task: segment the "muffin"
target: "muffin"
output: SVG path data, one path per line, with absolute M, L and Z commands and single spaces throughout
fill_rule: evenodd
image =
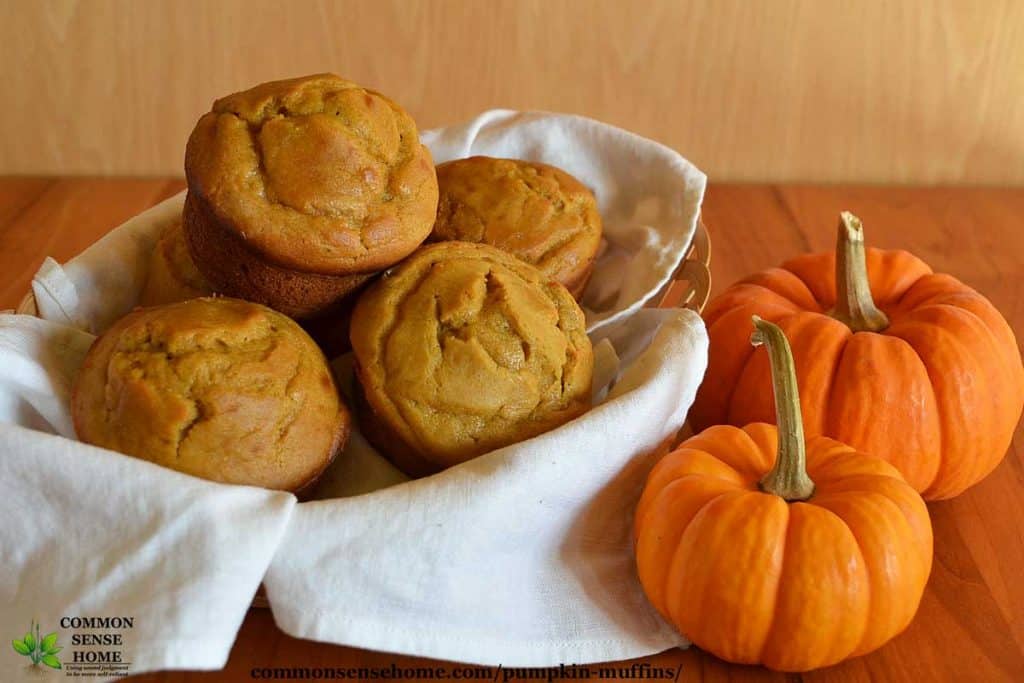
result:
M 334 75 L 323 74 L 269 83 L 220 99 L 198 122 L 187 143 L 185 163 L 188 191 L 184 212 L 185 235 L 196 266 L 219 292 L 268 305 L 295 318 L 311 318 L 328 312 L 375 273 L 406 257 L 428 237 L 436 214 L 437 180 L 429 152 L 420 142 L 414 121 L 402 108 L 384 96 Z
M 602 222 L 594 195 L 574 177 L 558 168 L 537 162 L 477 156 L 443 163 L 436 168 L 440 195 L 432 240 L 456 240 L 484 243 L 502 249 L 537 267 L 544 275 L 565 285 L 575 298 L 579 298 L 591 274 L 601 242 Z
M 151 306 L 176 302 L 211 295 L 213 291 L 208 281 L 198 270 L 193 262 L 186 246 L 181 220 L 179 216 L 164 229 L 151 256 L 146 283 L 140 297 L 140 306 Z
M 92 344 L 72 391 L 72 416 L 80 440 L 147 460 L 185 473 L 220 482 L 300 492 L 314 482 L 344 445 L 350 430 L 350 415 L 341 400 L 323 354 L 293 320 L 262 305 L 226 298 L 200 298 L 169 305 L 139 309 L 122 318 Z
M 449 242 L 426 246 L 371 285 L 358 300 L 351 321 L 351 340 L 358 386 L 356 405 L 361 430 L 370 442 L 410 476 L 424 476 L 490 451 L 538 435 L 583 414 L 590 406 L 593 358 L 582 311 L 566 289 L 533 267 L 492 246 L 462 242 Z

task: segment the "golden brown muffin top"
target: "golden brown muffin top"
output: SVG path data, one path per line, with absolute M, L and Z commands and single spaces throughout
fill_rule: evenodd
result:
M 537 269 L 491 246 L 461 242 L 447 242 L 424 247 L 379 280 L 358 301 L 351 323 L 351 340 L 364 396 L 377 417 L 423 457 L 439 467 L 447 467 L 489 451 L 540 434 L 584 412 L 589 406 L 594 358 L 581 309 L 563 286 L 546 278 Z
M 193 475 L 222 482 L 296 491 L 316 478 L 348 436 L 349 418 L 322 353 L 294 321 L 265 307 L 231 298 L 200 298 L 170 305 L 137 310 L 118 321 L 92 345 L 75 384 L 71 406 L 78 437 L 86 442 L 132 455 Z
M 436 213 L 437 181 L 429 151 L 421 144 L 413 118 L 387 97 L 329 73 L 266 83 L 215 101 L 211 112 L 201 117 L 187 143 L 185 167 L 189 188 L 211 206 L 220 221 L 238 233 L 248 245 L 279 266 L 307 272 L 342 274 L 379 270 L 406 256 L 428 236 Z
M 140 298 L 140 304 L 147 306 L 174 302 L 213 294 L 213 288 L 196 266 L 187 248 L 181 218 L 179 217 L 166 226 L 160 237 L 150 260 L 150 267 L 145 288 Z
M 559 281 L 573 291 L 582 285 L 599 248 L 602 231 L 602 223 L 594 195 L 573 176 L 555 167 L 537 162 L 477 156 L 443 163 L 437 167 L 440 198 L 432 239 L 457 240 L 485 243 L 509 252 L 537 267 L 550 278 Z

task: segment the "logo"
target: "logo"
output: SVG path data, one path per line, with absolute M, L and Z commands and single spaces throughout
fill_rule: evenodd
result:
M 38 667 L 40 663 L 53 669 L 61 669 L 62 665 L 57 655 L 63 648 L 57 644 L 58 634 L 53 632 L 41 637 L 39 624 L 33 621 L 28 631 L 21 640 L 16 639 L 12 641 L 13 648 L 18 654 L 30 658 L 33 666 Z

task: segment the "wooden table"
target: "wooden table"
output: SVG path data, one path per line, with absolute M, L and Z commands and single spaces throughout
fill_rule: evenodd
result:
M 803 676 L 786 676 L 757 668 L 728 665 L 695 649 L 668 652 L 639 661 L 680 672 L 682 681 L 983 681 L 1024 681 L 1024 430 L 1019 424 L 1011 450 L 993 474 L 959 498 L 929 505 L 935 532 L 935 558 L 932 574 L 917 617 L 907 631 L 873 654 Z M 848 208 L 863 218 L 869 242 L 881 247 L 909 249 L 940 271 L 950 272 L 988 295 L 1019 335 L 1024 337 L 1024 189 L 909 188 L 718 185 L 710 187 L 703 209 L 714 247 L 715 291 L 741 276 L 806 250 L 823 250 L 832 247 L 837 212 Z M 161 179 L 0 179 L 0 309 L 14 307 L 27 289 L 31 276 L 46 255 L 65 261 L 122 221 L 184 187 L 182 181 Z M 243 624 L 226 670 L 206 674 L 177 672 L 140 676 L 147 681 L 249 680 L 253 667 L 422 666 L 447 664 L 292 639 L 276 629 L 268 610 L 251 610 Z

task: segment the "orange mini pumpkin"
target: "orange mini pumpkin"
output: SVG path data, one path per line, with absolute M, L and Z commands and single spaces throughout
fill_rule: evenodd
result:
M 875 650 L 904 629 L 916 613 L 932 563 L 932 532 L 925 503 L 890 464 L 822 436 L 804 441 L 792 356 L 781 329 L 758 318 L 754 340 L 769 347 L 780 425 L 715 426 L 695 435 L 657 463 L 648 477 L 635 517 L 636 557 L 639 577 L 649 599 L 662 615 L 698 646 L 730 662 L 764 665 L 780 671 L 807 671 Z
M 805 255 L 734 284 L 709 304 L 704 315 L 710 338 L 709 368 L 689 418 L 695 429 L 725 423 L 736 425 L 774 420 L 771 399 L 758 389 L 768 381 L 768 362 L 746 343 L 750 316 L 755 314 L 778 324 L 789 338 L 796 361 L 805 428 L 810 435 L 824 434 L 891 462 L 927 501 L 955 496 L 990 473 L 1007 451 L 1024 403 L 1024 371 L 1014 334 L 998 311 L 983 296 L 951 276 L 934 273 L 924 262 L 904 251 L 865 250 L 860 220 L 845 211 L 841 216 L 836 253 Z

